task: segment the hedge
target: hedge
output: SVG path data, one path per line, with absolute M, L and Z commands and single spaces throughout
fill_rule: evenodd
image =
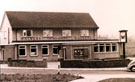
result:
M 61 68 L 105 68 L 120 67 L 126 67 L 130 61 L 129 59 L 107 59 L 103 60 L 60 60 Z
M 47 67 L 47 63 L 46 59 L 40 60 L 20 60 L 8 59 L 8 66 L 13 67 L 45 67 L 46 68 Z

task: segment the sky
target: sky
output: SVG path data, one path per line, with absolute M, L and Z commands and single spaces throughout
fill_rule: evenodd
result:
M 86 12 L 90 14 L 93 18 L 96 23 L 99 27 L 98 31 L 98 35 L 106 36 L 111 37 L 119 37 L 119 30 L 128 30 L 128 36 L 135 36 L 135 0 L 1 0 L 0 3 L 0 24 L 1 22 L 5 11 L 34 11 L 51 12 L 84 12 L 84 13 Z

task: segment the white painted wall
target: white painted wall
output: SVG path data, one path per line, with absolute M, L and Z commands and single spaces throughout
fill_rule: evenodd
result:
M 1 42 L 0 40 L 1 44 L 1 45 L 5 45 L 12 44 L 12 30 L 11 25 L 5 12 L 1 26 L 1 30 L 0 28 L 1 34 Z M 8 37 L 9 35 L 9 39 Z

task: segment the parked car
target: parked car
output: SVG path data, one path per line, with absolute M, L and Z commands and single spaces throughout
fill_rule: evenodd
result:
M 135 58 L 128 64 L 127 69 L 129 71 L 135 71 Z

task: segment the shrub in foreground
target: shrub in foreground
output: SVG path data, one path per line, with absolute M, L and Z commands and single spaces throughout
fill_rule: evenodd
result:
M 80 76 L 77 76 L 69 74 L 1 74 L 1 78 L 0 82 L 21 82 L 19 81 L 24 82 L 68 82 L 74 80 L 84 78 Z

